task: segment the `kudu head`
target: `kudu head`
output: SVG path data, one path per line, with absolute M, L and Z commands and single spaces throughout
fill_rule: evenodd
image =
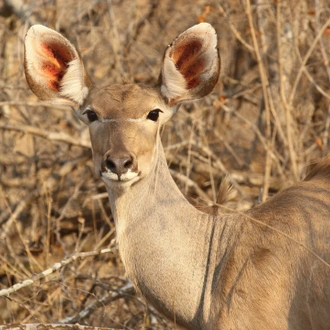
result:
M 73 107 L 81 120 L 89 125 L 96 174 L 100 175 L 109 189 L 123 190 L 147 176 L 157 160 L 157 150 L 160 128 L 177 110 L 181 102 L 198 99 L 210 93 L 217 82 L 219 74 L 220 60 L 217 48 L 217 37 L 214 29 L 208 23 L 201 23 L 190 28 L 178 36 L 166 49 L 164 56 L 158 86 L 151 88 L 137 84 L 121 83 L 102 88 L 94 87 L 85 71 L 83 63 L 76 49 L 68 40 L 58 33 L 41 25 L 35 25 L 30 28 L 25 38 L 25 72 L 28 83 L 31 89 L 40 99 L 49 101 L 59 104 L 67 104 Z

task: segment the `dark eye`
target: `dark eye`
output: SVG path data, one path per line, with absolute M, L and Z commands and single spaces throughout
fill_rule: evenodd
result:
M 98 118 L 97 114 L 92 110 L 88 110 L 84 113 L 86 114 L 89 121 L 92 122 L 96 121 Z
M 147 116 L 147 119 L 151 120 L 155 122 L 157 121 L 159 117 L 159 113 L 162 112 L 164 112 L 159 109 L 155 109 L 151 111 L 150 111 Z

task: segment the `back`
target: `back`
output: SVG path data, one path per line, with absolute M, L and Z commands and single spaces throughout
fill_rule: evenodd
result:
M 279 193 L 265 203 L 249 211 L 244 215 L 226 217 L 226 222 L 237 225 L 236 236 L 232 238 L 233 243 L 228 245 L 226 253 L 217 263 L 214 270 L 221 269 L 213 274 L 213 282 L 216 289 L 211 292 L 211 313 L 209 329 L 301 329 L 329 329 L 330 321 L 330 209 L 330 156 L 315 167 L 305 180 Z M 211 317 L 221 314 L 220 320 Z

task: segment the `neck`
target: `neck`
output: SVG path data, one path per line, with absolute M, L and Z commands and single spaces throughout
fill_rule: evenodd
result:
M 207 264 L 210 258 L 211 252 L 212 237 L 214 237 L 214 220 L 211 216 L 201 213 L 188 203 L 181 193 L 170 175 L 161 142 L 158 146 L 157 163 L 148 176 L 125 191 L 120 193 L 108 189 L 112 212 L 115 219 L 119 249 L 127 273 L 135 285 L 152 304 L 171 319 L 176 319 L 179 324 L 189 326 L 198 321 L 198 315 L 203 306 L 203 293 L 206 284 Z

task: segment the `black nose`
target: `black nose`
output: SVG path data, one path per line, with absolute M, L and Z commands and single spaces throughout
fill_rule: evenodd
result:
M 128 156 L 128 157 L 117 158 L 111 157 L 107 157 L 105 161 L 105 167 L 112 172 L 118 175 L 119 176 L 126 173 L 128 170 L 133 168 L 133 166 L 134 160 L 132 156 Z

